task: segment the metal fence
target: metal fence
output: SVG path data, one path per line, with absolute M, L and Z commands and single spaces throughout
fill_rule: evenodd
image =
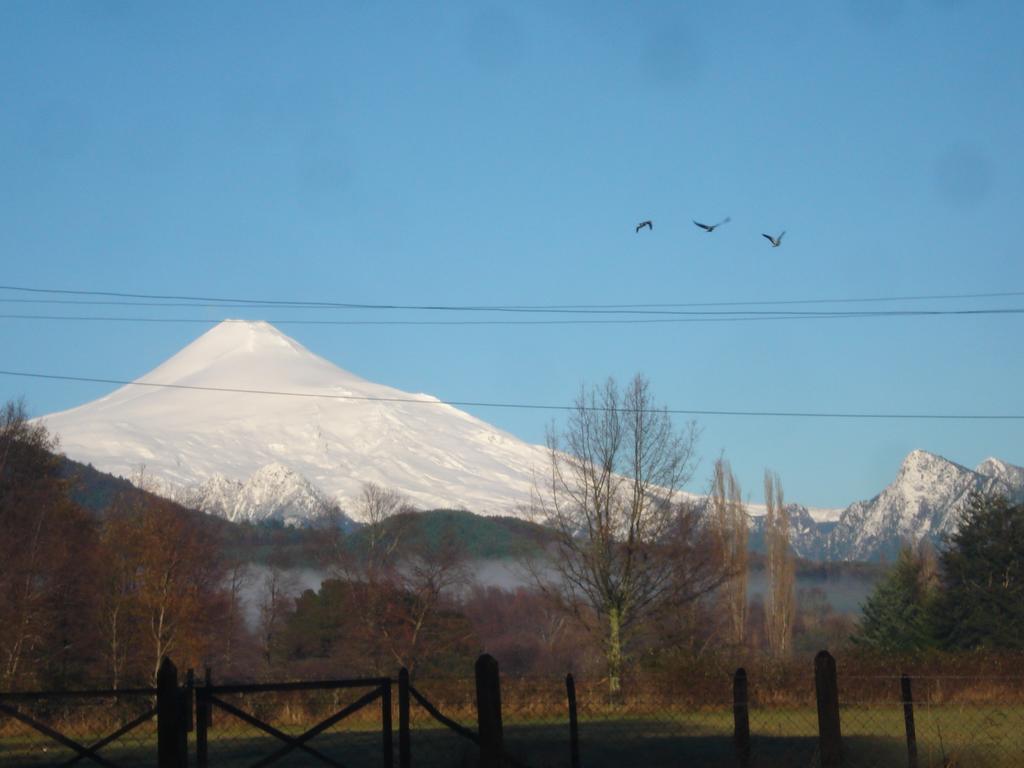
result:
M 354 767 L 393 764 L 391 682 L 388 678 L 370 679 L 261 684 L 215 685 L 209 680 L 195 689 L 195 764 L 200 768 L 264 765 L 295 766 L 317 764 Z
M 497 662 L 481 656 L 474 678 L 412 680 L 403 670 L 399 678 L 217 686 L 211 680 L 129 691 L 0 693 L 0 766 L 104 765 L 113 768 L 203 766 L 324 765 L 434 768 L 471 766 L 519 768 L 694 765 L 711 768 L 890 768 L 1007 768 L 1024 765 L 1024 678 L 837 674 L 834 659 L 824 652 L 816 658 L 815 674 L 787 680 L 749 679 L 744 671 L 713 677 L 714 685 L 687 686 L 684 681 L 627 681 L 613 694 L 604 680 L 498 678 Z
M 80 692 L 62 691 L 7 694 L 0 693 L 0 764 L 6 768 L 32 768 L 55 765 L 70 765 L 80 761 L 131 768 L 156 765 L 156 688 L 114 691 L 101 690 Z

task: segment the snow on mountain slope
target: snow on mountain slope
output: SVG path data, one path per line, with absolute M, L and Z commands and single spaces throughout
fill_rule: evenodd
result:
M 1024 492 L 1024 468 L 1015 466 L 993 457 L 990 457 L 979 464 L 974 471 L 979 474 L 999 480 L 1011 489 L 1015 489 L 1019 492 Z
M 257 522 L 272 517 L 288 524 L 297 524 L 330 511 L 333 506 L 332 500 L 305 478 L 280 463 L 274 463 L 261 468 L 244 482 L 231 480 L 221 475 L 216 475 L 201 483 L 183 490 L 171 489 L 165 493 L 186 506 L 217 514 L 235 522 Z
M 829 536 L 824 555 L 830 559 L 870 559 L 882 555 L 893 556 L 903 542 L 915 542 L 925 538 L 937 542 L 956 529 L 972 492 L 1001 494 L 1017 500 L 1024 496 L 1024 469 L 990 458 L 974 471 L 934 454 L 916 449 L 906 457 L 895 480 L 875 498 L 855 503 L 843 511 L 838 523 Z
M 399 490 L 421 508 L 463 507 L 479 514 L 513 514 L 529 500 L 535 470 L 542 472 L 547 462 L 546 448 L 526 443 L 428 395 L 407 393 L 362 379 L 317 356 L 265 322 L 224 321 L 136 382 L 171 386 L 126 386 L 94 402 L 43 418 L 69 457 L 125 477 L 135 477 L 144 465 L 146 484 L 177 500 L 233 520 L 260 520 L 271 516 L 289 523 L 306 519 L 336 504 L 349 511 L 366 480 Z M 902 540 L 935 539 L 954 530 L 971 491 L 1006 493 L 1016 500 L 1024 499 L 1024 469 L 990 457 L 973 471 L 923 450 L 908 454 L 895 481 L 874 499 L 855 503 L 838 514 L 789 504 L 794 548 L 804 556 L 860 560 L 895 551 Z M 750 504 L 752 530 L 758 534 L 764 507 Z
M 42 418 L 69 457 L 129 478 L 144 464 L 146 475 L 177 498 L 191 499 L 204 509 L 236 519 L 260 519 L 276 503 L 278 517 L 302 516 L 318 505 L 336 500 L 346 509 L 356 499 L 364 481 L 373 481 L 400 491 L 421 507 L 464 507 L 480 514 L 509 514 L 529 499 L 534 468 L 543 469 L 546 449 L 526 443 L 428 395 L 408 393 L 364 380 L 316 355 L 266 322 L 224 321 L 137 381 L 178 387 L 125 386 L 91 403 Z M 288 392 L 297 396 L 261 394 L 253 390 Z
M 798 513 L 801 517 L 805 516 L 815 523 L 820 524 L 837 522 L 843 510 L 842 508 L 830 508 L 806 507 L 802 505 L 791 505 L 787 504 L 787 507 L 791 506 L 798 507 Z M 756 519 L 762 517 L 766 514 L 766 508 L 763 504 L 747 503 L 745 508 L 749 516 Z

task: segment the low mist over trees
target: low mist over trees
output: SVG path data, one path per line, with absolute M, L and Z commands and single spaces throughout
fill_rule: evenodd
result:
M 152 683 L 159 660 L 169 654 L 182 669 L 212 667 L 218 680 L 391 675 L 403 665 L 416 677 L 470 675 L 474 658 L 484 650 L 499 658 L 506 675 L 578 675 L 607 681 L 612 694 L 645 675 L 667 679 L 696 668 L 710 674 L 760 660 L 767 664 L 826 648 L 903 654 L 937 650 L 1020 649 L 1024 644 L 1024 508 L 993 498 L 975 497 L 961 527 L 942 551 L 908 550 L 876 586 L 856 627 L 850 614 L 833 608 L 824 589 L 834 575 L 877 573 L 876 565 L 801 562 L 793 558 L 780 479 L 766 472 L 765 554 L 748 551 L 746 510 L 727 461 L 716 462 L 707 502 L 693 503 L 678 491 L 694 472 L 696 427 L 677 428 L 656 404 L 647 381 L 638 376 L 623 390 L 611 382 L 580 394 L 564 427 L 550 436 L 548 475 L 536 490 L 534 514 L 548 526 L 452 511 L 414 512 L 396 491 L 368 483 L 351 514 L 363 524 L 354 529 L 339 509 L 307 529 L 225 522 L 123 484 L 90 511 L 72 501 L 77 481 L 54 453 L 56 443 L 43 426 L 30 422 L 21 403 L 7 404 L 0 418 L 0 690 L 94 686 L 122 688 Z M 518 575 L 503 586 L 478 583 L 480 560 L 504 552 L 503 570 Z

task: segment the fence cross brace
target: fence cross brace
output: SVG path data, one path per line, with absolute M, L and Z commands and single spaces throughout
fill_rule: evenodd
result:
M 157 714 L 157 710 L 153 708 L 134 719 L 120 728 L 86 748 L 86 751 L 90 754 L 80 754 L 70 759 L 61 765 L 65 766 L 70 766 L 84 758 L 91 758 L 94 753 L 151 719 Z
M 285 746 L 268 756 L 254 763 L 250 768 L 260 768 L 271 764 L 295 749 L 300 749 L 315 756 L 325 763 L 343 768 L 344 766 L 310 747 L 304 743 L 355 712 L 371 703 L 384 694 L 381 686 L 364 695 L 337 713 L 327 718 L 295 738 L 279 731 L 237 708 L 211 695 L 207 695 L 207 701 L 218 706 L 239 718 L 285 742 Z
M 210 704 L 215 704 L 230 714 L 260 730 L 288 744 L 293 744 L 294 748 L 300 749 L 323 762 L 336 768 L 345 768 L 342 764 L 325 755 L 312 747 L 298 741 L 296 737 L 291 736 L 258 719 L 246 712 L 224 701 L 213 696 L 209 696 L 207 700 Z
M 114 764 L 94 752 L 94 748 L 84 746 L 28 716 L 23 714 L 13 707 L 0 703 L 0 711 L 21 722 L 77 753 L 80 757 L 90 759 L 108 768 L 119 768 Z
M 309 740 L 360 709 L 370 704 L 383 695 L 383 687 L 379 687 L 364 695 L 334 715 L 326 719 L 319 724 L 309 729 L 293 740 L 289 739 L 288 743 L 276 752 L 253 765 L 252 768 L 261 768 L 272 763 L 287 754 L 295 748 L 302 746 Z
M 459 735 L 471 741 L 476 744 L 480 743 L 479 737 L 477 733 L 442 714 L 431 702 L 411 685 L 408 688 L 409 692 L 416 700 L 433 718 Z

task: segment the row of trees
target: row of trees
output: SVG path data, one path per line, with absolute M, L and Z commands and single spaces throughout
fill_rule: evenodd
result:
M 54 440 L 41 425 L 28 422 L 22 403 L 7 403 L 0 419 L 0 556 L 0 688 L 63 684 L 86 678 L 119 686 L 127 682 L 154 681 L 160 659 L 169 653 L 190 661 L 209 657 L 231 594 L 225 583 L 226 564 L 214 533 L 198 523 L 201 519 L 155 497 L 123 496 L 101 519 L 77 506 L 68 495 L 68 480 L 62 478 Z
M 864 604 L 862 621 L 853 639 L 857 644 L 884 652 L 909 653 L 933 649 L 1024 649 L 1024 505 L 1011 503 L 1004 497 L 973 496 L 958 529 L 940 553 L 927 546 L 904 549 L 893 567 Z
M 766 473 L 769 592 L 752 615 L 747 593 L 748 524 L 740 490 L 726 461 L 718 460 L 706 509 L 680 494 L 695 470 L 696 425 L 675 429 L 666 410 L 654 402 L 647 380 L 637 376 L 623 391 L 612 381 L 579 395 L 564 429 L 549 435 L 550 472 L 537 487 L 531 513 L 554 533 L 547 557 L 525 563 L 532 585 L 511 592 L 473 587 L 466 558 L 449 536 L 414 548 L 394 521 L 407 509 L 400 495 L 370 483 L 365 487 L 356 512 L 365 525 L 353 536 L 327 518 L 316 532 L 314 557 L 324 584 L 297 597 L 286 562 L 259 571 L 231 556 L 211 520 L 146 494 L 125 496 L 98 517 L 71 503 L 54 454 L 56 445 L 43 427 L 28 422 L 22 405 L 8 404 L 0 430 L 0 526 L 8 533 L 0 547 L 0 651 L 0 686 L 7 688 L 89 679 L 120 686 L 153 680 L 160 658 L 170 654 L 187 666 L 211 665 L 234 677 L 282 674 L 332 664 L 331 674 L 386 673 L 399 666 L 417 669 L 467 668 L 464 662 L 480 651 L 501 649 L 522 671 L 539 671 L 548 663 L 564 668 L 600 667 L 615 692 L 626 670 L 682 649 L 694 654 L 711 645 L 740 648 L 762 640 L 775 654 L 788 654 L 796 621 L 792 562 L 781 483 Z

